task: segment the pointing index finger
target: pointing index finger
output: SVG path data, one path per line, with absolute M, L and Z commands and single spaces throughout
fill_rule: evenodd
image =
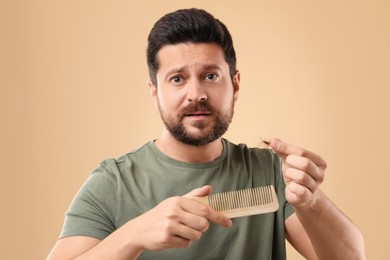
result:
M 226 216 L 221 213 L 216 211 L 210 207 L 209 206 L 205 197 L 192 197 L 184 204 L 183 205 L 183 209 L 186 211 L 201 217 L 205 218 L 210 221 L 218 225 L 220 225 L 226 227 L 230 227 L 232 224 L 231 220 Z

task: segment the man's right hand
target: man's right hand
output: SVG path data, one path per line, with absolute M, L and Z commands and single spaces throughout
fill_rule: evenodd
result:
M 154 208 L 131 221 L 126 224 L 131 226 L 132 232 L 136 232 L 138 245 L 143 250 L 159 251 L 169 248 L 186 248 L 190 246 L 192 240 L 198 240 L 201 236 L 209 227 L 209 221 L 224 227 L 229 227 L 233 224 L 229 218 L 207 206 L 191 199 L 188 197 L 198 197 L 205 196 L 211 193 L 211 186 L 204 186 L 200 188 L 195 189 L 183 196 L 178 196 L 169 198 L 163 201 Z

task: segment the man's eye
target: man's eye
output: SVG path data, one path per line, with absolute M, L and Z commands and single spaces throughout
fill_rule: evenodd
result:
M 171 82 L 176 83 L 180 83 L 182 80 L 182 78 L 178 76 L 173 77 L 171 78 Z
M 206 75 L 205 78 L 205 79 L 209 80 L 213 80 L 217 79 L 218 75 L 213 73 L 210 73 Z

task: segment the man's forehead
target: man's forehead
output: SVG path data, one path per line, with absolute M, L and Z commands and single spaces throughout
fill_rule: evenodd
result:
M 225 61 L 223 52 L 221 47 L 214 43 L 182 43 L 176 44 L 166 45 L 161 48 L 157 55 L 158 65 L 159 63 L 159 68 L 163 67 L 170 70 L 181 71 L 194 67 L 205 69 L 219 69 L 226 64 L 227 65 L 226 61 Z

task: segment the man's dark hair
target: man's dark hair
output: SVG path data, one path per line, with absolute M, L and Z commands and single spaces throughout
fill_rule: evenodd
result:
M 232 80 L 236 70 L 236 57 L 232 39 L 228 30 L 223 23 L 204 10 L 192 8 L 193 9 L 183 9 L 167 14 L 158 20 L 154 25 L 148 37 L 147 56 L 147 60 L 150 78 L 157 85 L 156 75 L 159 65 L 157 55 L 160 49 L 166 45 L 172 45 L 180 43 L 216 43 L 223 49 L 224 57 L 229 66 L 230 74 Z

